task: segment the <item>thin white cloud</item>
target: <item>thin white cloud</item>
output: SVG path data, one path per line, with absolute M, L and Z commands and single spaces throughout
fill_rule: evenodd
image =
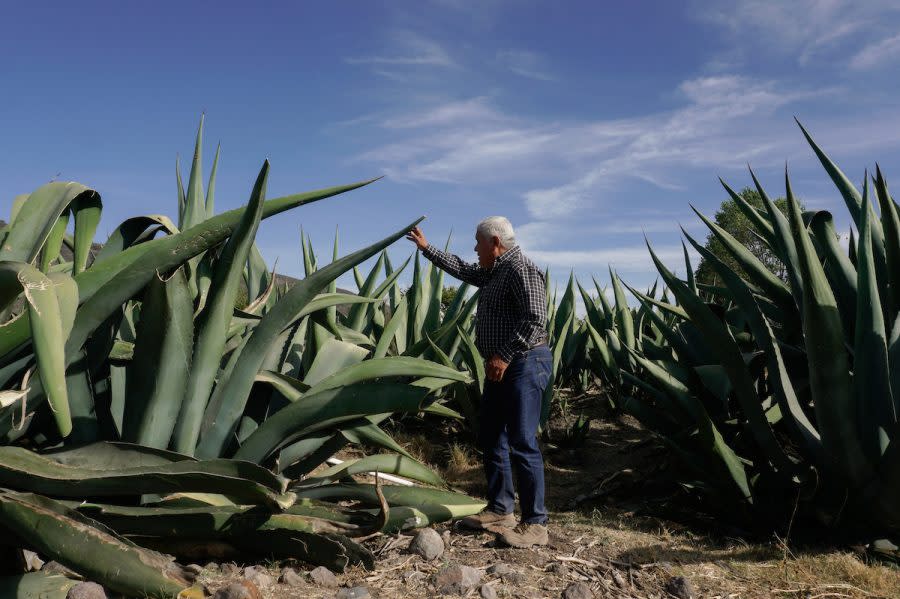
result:
M 889 63 L 900 61 L 900 33 L 866 46 L 850 60 L 850 67 L 858 70 L 869 69 Z
M 394 77 L 397 73 L 382 67 L 411 67 L 424 66 L 454 68 L 459 66 L 439 43 L 412 32 L 402 31 L 394 34 L 391 41 L 392 49 L 390 54 L 381 54 L 365 56 L 349 57 L 344 60 L 349 64 L 358 65 L 373 65 L 380 68 L 375 70 L 380 74 Z
M 527 251 L 527 255 L 536 263 L 558 268 L 573 268 L 578 271 L 603 272 L 610 268 L 619 273 L 651 273 L 657 271 L 646 246 L 642 244 L 627 247 L 605 248 L 572 251 L 568 250 L 535 250 Z M 684 271 L 683 252 L 681 245 L 666 245 L 652 248 L 660 259 L 669 268 Z
M 497 63 L 502 67 L 520 76 L 541 81 L 555 81 L 556 77 L 549 73 L 546 64 L 546 59 L 541 55 L 535 52 L 526 50 L 502 50 L 497 53 L 496 58 Z
M 733 56 L 742 56 L 744 63 L 754 54 L 761 51 L 778 53 L 791 57 L 804 66 L 817 61 L 831 61 L 859 51 L 861 45 L 873 34 L 882 35 L 896 26 L 896 18 L 900 13 L 900 6 L 893 0 L 868 0 L 862 3 L 851 0 L 793 0 L 786 2 L 763 0 L 734 0 L 728 3 L 692 2 L 690 14 L 696 19 L 726 30 L 731 44 Z

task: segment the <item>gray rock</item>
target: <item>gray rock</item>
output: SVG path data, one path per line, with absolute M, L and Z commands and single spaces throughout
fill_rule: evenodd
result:
M 41 570 L 49 574 L 60 574 L 65 575 L 71 578 L 81 578 L 81 577 L 58 562 L 52 560 L 47 562 L 42 566 Z
M 433 528 L 424 528 L 416 533 L 409 547 L 409 552 L 420 556 L 427 561 L 431 561 L 437 559 L 443 554 L 445 546 L 442 538 Z
M 22 553 L 24 557 L 27 572 L 28 571 L 34 571 L 41 570 L 45 562 L 35 553 L 29 550 L 23 550 Z
M 253 583 L 246 580 L 243 580 L 238 582 L 232 583 L 225 587 L 220 589 L 213 595 L 212 599 L 261 599 L 261 595 L 258 589 Z
M 497 595 L 496 590 L 490 585 L 484 584 L 480 586 L 479 591 L 480 597 L 483 599 L 496 599 Z
M 323 566 L 318 566 L 309 573 L 310 578 L 316 585 L 328 588 L 337 588 L 339 584 L 337 579 L 333 573 L 330 570 Z
M 524 583 L 526 579 L 524 575 L 519 572 L 514 571 L 501 575 L 501 578 L 504 583 L 515 585 L 520 585 Z
M 221 564 L 220 568 L 220 572 L 224 575 L 235 575 L 239 574 L 241 570 L 239 566 L 231 561 L 227 563 Z
M 221 569 L 220 565 L 216 562 L 207 562 L 209 563 L 205 564 L 204 569 L 210 572 L 219 572 L 222 570 Z
M 446 547 L 450 546 L 451 542 L 451 534 L 450 529 L 445 529 L 440 535 L 442 540 L 443 540 L 445 547 Z
M 694 588 L 688 579 L 682 576 L 674 576 L 666 584 L 665 589 L 668 593 L 680 599 L 693 599 L 696 595 Z
M 432 581 L 438 592 L 445 594 L 452 594 L 463 595 L 480 583 L 481 579 L 481 573 L 477 570 L 471 567 L 463 565 L 447 565 L 432 576 Z
M 368 588 L 359 586 L 361 587 L 356 587 L 341 589 L 336 595 L 336 599 L 368 599 L 371 597 Z
M 275 579 L 262 568 L 257 566 L 252 566 L 248 567 L 245 567 L 243 571 L 244 578 L 254 584 L 257 588 L 262 589 L 269 587 L 275 584 Z
M 204 570 L 203 566 L 196 564 L 189 564 L 184 567 L 185 571 L 186 570 L 193 573 L 194 575 L 198 575 Z
M 281 573 L 278 581 L 292 587 L 302 586 L 305 584 L 305 580 L 303 576 L 297 572 L 294 568 L 284 568 Z
M 413 570 L 404 573 L 401 577 L 407 585 L 416 585 L 422 583 L 426 578 L 426 574 L 418 571 Z
M 566 577 L 569 573 L 569 569 L 564 563 L 560 562 L 555 562 L 549 565 L 546 571 L 556 574 L 561 577 Z
M 575 582 L 568 585 L 561 595 L 562 599 L 591 599 L 595 596 L 589 585 L 582 582 Z
M 67 594 L 67 599 L 107 599 L 107 594 L 102 586 L 93 582 L 81 582 L 70 588 Z
M 486 573 L 490 575 L 502 576 L 509 573 L 514 572 L 514 569 L 509 565 L 505 563 L 498 563 L 490 566 L 486 569 Z

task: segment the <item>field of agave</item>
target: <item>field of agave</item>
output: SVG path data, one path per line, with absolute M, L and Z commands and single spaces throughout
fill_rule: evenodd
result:
M 290 288 L 279 287 L 253 242 L 261 219 L 363 187 L 371 181 L 265 200 L 268 163 L 264 163 L 244 209 L 214 214 L 217 155 L 204 193 L 201 173 L 202 121 L 186 190 L 178 173 L 178 223 L 159 215 L 128 218 L 93 256 L 91 249 L 102 208 L 99 194 L 78 183 L 51 183 L 15 200 L 9 224 L 0 231 L 0 521 L 11 549 L 29 548 L 125 595 L 169 597 L 190 588 L 190 573 L 169 558 L 237 552 L 264 557 L 293 557 L 341 570 L 351 564 L 373 565 L 373 554 L 353 539 L 379 531 L 416 527 L 477 512 L 485 503 L 447 490 L 438 474 L 414 458 L 381 427 L 388 419 L 411 414 L 456 419 L 475 430 L 485 368 L 472 339 L 477 294 L 462 285 L 449 305 L 442 305 L 443 273 L 416 257 L 395 268 L 384 250 L 417 223 L 342 258 L 336 237 L 331 263 L 320 265 L 307 237 L 300 235 L 305 277 Z M 548 292 L 548 327 L 554 359 L 554 383 L 544 396 L 544 422 L 557 406 L 556 387 L 601 385 L 611 406 L 632 415 L 662 439 L 691 475 L 682 481 L 732 511 L 780 526 L 795 514 L 843 534 L 888 534 L 900 532 L 900 433 L 897 422 L 900 382 L 900 220 L 880 169 L 860 193 L 807 135 L 808 140 L 844 199 L 859 235 L 843 250 L 828 212 L 801 213 L 786 176 L 787 216 L 778 210 L 752 175 L 767 210 L 758 210 L 724 186 L 785 267 L 787 281 L 776 276 L 723 229 L 699 215 L 748 274 L 742 278 L 685 232 L 686 239 L 716 269 L 721 285 L 698 285 L 685 248 L 686 278 L 680 280 L 651 252 L 664 284 L 642 293 L 610 273 L 614 302 L 596 280 L 592 294 L 571 276 L 560 298 Z M 361 483 L 352 477 L 371 472 L 396 475 L 422 483 L 414 486 Z M 356 461 L 337 462 L 333 455 L 351 443 L 375 451 Z M 337 293 L 335 280 L 352 270 L 359 293 Z M 404 291 L 397 280 L 412 260 L 412 285 Z M 47 576 L 27 584 L 59 589 L 60 579 Z M 570 433 L 575 440 L 589 430 L 581 420 Z M 375 264 L 365 276 L 357 267 L 372 257 Z M 575 315 L 579 298 L 586 316 Z

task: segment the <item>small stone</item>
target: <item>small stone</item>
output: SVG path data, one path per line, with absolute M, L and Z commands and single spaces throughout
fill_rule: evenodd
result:
M 480 583 L 481 579 L 481 573 L 477 570 L 471 567 L 463 565 L 449 565 L 436 572 L 432 577 L 432 581 L 438 592 L 445 594 L 452 594 L 463 595 Z
M 196 564 L 189 564 L 184 567 L 185 571 L 186 570 L 193 573 L 194 575 L 198 575 L 204 570 L 203 566 Z
M 102 586 L 93 582 L 80 582 L 69 589 L 67 595 L 67 599 L 107 599 L 107 594 Z
M 310 578 L 316 585 L 328 588 L 337 588 L 339 583 L 334 574 L 327 568 L 323 566 L 318 566 L 309 573 Z
M 257 566 L 251 566 L 249 567 L 245 567 L 243 572 L 244 578 L 254 584 L 257 588 L 262 589 L 266 588 L 275 584 L 275 579 L 262 568 Z
M 422 583 L 426 577 L 425 573 L 413 570 L 404 573 L 401 577 L 407 585 L 416 585 Z
M 51 560 L 43 565 L 41 569 L 44 572 L 50 574 L 61 574 L 73 578 L 79 578 L 81 577 L 55 560 Z
M 521 572 L 511 571 L 501 575 L 501 578 L 504 583 L 516 585 L 520 585 L 525 582 L 525 577 Z
M 665 589 L 667 593 L 679 599 L 693 599 L 696 595 L 692 585 L 688 579 L 683 576 L 674 576 L 666 584 Z
M 450 546 L 451 538 L 451 533 L 449 529 L 445 529 L 440 535 L 442 540 L 443 540 L 445 547 L 449 547 Z
M 336 599 L 369 599 L 371 595 L 366 587 L 358 586 L 360 587 L 356 587 L 341 589 L 336 595 Z
M 241 580 L 218 590 L 211 599 L 262 599 L 259 589 L 251 582 L 247 580 Z
M 568 585 L 561 595 L 562 599 L 591 599 L 595 596 L 588 584 L 581 582 L 575 582 Z
M 34 571 L 41 570 L 45 562 L 35 553 L 29 550 L 23 550 L 22 552 L 24 557 L 27 571 Z
M 238 565 L 232 562 L 221 564 L 220 568 L 220 572 L 224 575 L 228 576 L 235 575 L 239 574 L 241 569 Z
M 302 575 L 297 572 L 294 568 L 284 568 L 281 573 L 279 578 L 279 582 L 293 587 L 302 586 L 306 583 Z
M 490 566 L 486 569 L 486 573 L 490 575 L 502 576 L 510 573 L 515 571 L 510 565 L 501 562 Z
M 484 584 L 480 586 L 479 591 L 480 597 L 483 599 L 497 599 L 497 594 L 495 590 L 491 585 Z
M 221 571 L 221 569 L 220 565 L 216 562 L 207 562 L 209 563 L 205 564 L 204 569 L 207 571 L 216 573 Z
M 547 569 L 547 571 L 555 574 L 561 577 L 566 577 L 569 573 L 569 569 L 564 563 L 560 562 L 553 562 Z
M 440 557 L 444 551 L 444 542 L 440 535 L 432 528 L 424 528 L 416 533 L 409 547 L 409 552 L 420 556 L 427 561 L 431 561 Z

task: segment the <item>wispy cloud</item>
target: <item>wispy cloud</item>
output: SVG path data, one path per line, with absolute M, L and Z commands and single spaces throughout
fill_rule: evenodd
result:
M 762 51 L 780 53 L 791 57 L 801 65 L 806 65 L 818 60 L 833 60 L 859 51 L 861 45 L 873 34 L 883 34 L 891 29 L 890 23 L 900 12 L 900 6 L 892 0 L 872 0 L 862 3 L 851 0 L 793 0 L 789 2 L 774 2 L 767 0 L 735 0 L 725 3 L 693 2 L 691 13 L 697 20 L 710 23 L 727 31 L 730 42 L 736 46 L 733 50 L 747 58 L 750 54 Z
M 646 245 L 634 245 L 634 246 L 573 251 L 567 250 L 556 251 L 544 250 L 531 250 L 527 252 L 528 256 L 538 264 L 559 268 L 573 268 L 577 271 L 604 272 L 608 267 L 620 273 L 652 273 L 656 270 Z M 681 265 L 680 271 L 684 272 L 683 250 L 681 245 L 665 245 L 663 246 L 653 246 L 653 250 L 661 260 L 671 268 L 676 268 Z
M 870 69 L 887 63 L 891 63 L 900 61 L 900 33 L 866 46 L 850 60 L 850 67 L 856 69 Z
M 412 32 L 406 31 L 402 31 L 392 34 L 390 42 L 391 49 L 385 54 L 349 57 L 344 60 L 349 64 L 358 65 L 374 65 L 379 74 L 393 75 L 393 71 L 388 70 L 383 67 L 419 67 L 423 66 L 453 68 L 457 68 L 458 64 L 454 61 L 446 50 L 439 43 Z
M 541 81 L 553 81 L 557 78 L 551 74 L 546 65 L 546 59 L 541 55 L 535 52 L 526 50 L 503 50 L 497 52 L 496 61 L 500 66 L 520 76 Z

